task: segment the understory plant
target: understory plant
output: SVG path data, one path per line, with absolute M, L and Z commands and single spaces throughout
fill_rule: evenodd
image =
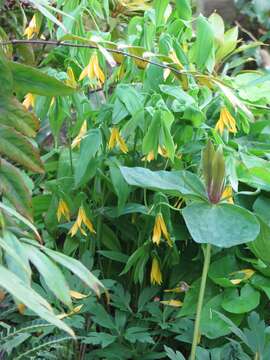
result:
M 268 303 L 270 296 L 270 237 L 269 94 L 269 74 L 262 69 L 250 70 L 249 65 L 256 64 L 249 51 L 265 45 L 257 41 L 242 42 L 238 27 L 225 24 L 219 14 L 193 16 L 189 0 L 117 1 L 58 0 L 53 2 L 30 1 L 33 6 L 20 5 L 13 22 L 7 20 L 0 32 L 1 50 L 0 129 L 1 248 L 0 297 L 4 312 L 0 325 L 4 328 L 0 340 L 2 356 L 12 359 L 28 358 L 129 359 L 269 359 Z M 257 328 L 262 337 L 261 341 L 252 341 Z M 36 322 L 36 314 L 46 320 Z M 31 304 L 28 299 L 34 299 L 39 303 Z

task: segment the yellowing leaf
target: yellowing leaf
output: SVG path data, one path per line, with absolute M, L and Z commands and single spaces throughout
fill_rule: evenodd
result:
M 71 297 L 78 300 L 83 299 L 89 296 L 90 295 L 86 295 L 73 290 L 70 290 L 69 292 Z
M 160 301 L 160 303 L 163 303 L 161 304 L 166 305 L 174 307 L 181 307 L 183 304 L 183 302 L 179 300 L 170 299 L 172 300 L 168 300 Z

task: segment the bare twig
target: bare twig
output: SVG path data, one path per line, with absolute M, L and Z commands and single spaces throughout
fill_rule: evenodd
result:
M 99 50 L 99 47 L 95 45 L 81 44 L 77 44 L 69 42 L 60 41 L 52 40 L 33 39 L 29 40 L 23 39 L 16 39 L 12 40 L 2 41 L 0 43 L 1 46 L 9 45 L 27 44 L 38 45 L 64 46 L 68 47 L 81 48 L 95 49 Z M 186 70 L 178 70 L 173 67 L 163 63 L 156 62 L 134 54 L 124 51 L 117 49 L 112 49 L 104 47 L 106 51 L 111 53 L 118 54 L 126 57 L 130 57 L 135 59 L 164 69 L 168 69 L 174 73 L 179 75 L 188 74 L 192 74 L 195 76 L 203 76 L 196 71 Z

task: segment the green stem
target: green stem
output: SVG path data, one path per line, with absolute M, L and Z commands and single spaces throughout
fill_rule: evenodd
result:
M 196 315 L 195 324 L 194 329 L 192 346 L 190 360 L 195 360 L 196 358 L 196 352 L 200 330 L 200 324 L 201 314 L 203 303 L 206 285 L 207 276 L 209 268 L 211 255 L 211 244 L 207 244 L 206 246 L 206 250 L 204 256 L 204 262 L 201 281 L 200 288 L 200 290 L 197 304 Z

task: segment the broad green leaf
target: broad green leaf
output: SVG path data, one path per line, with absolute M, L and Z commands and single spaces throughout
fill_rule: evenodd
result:
M 150 125 L 143 139 L 142 150 L 145 155 L 149 154 L 152 150 L 154 153 L 155 158 L 157 155 L 159 142 L 161 123 L 161 110 L 156 110 L 152 118 Z
M 0 125 L 0 153 L 10 159 L 28 169 L 34 172 L 42 173 L 44 172 L 43 165 L 41 161 L 37 147 L 34 147 L 30 141 L 24 136 L 10 127 L 4 125 Z
M 65 267 L 72 272 L 79 278 L 88 286 L 98 295 L 100 294 L 100 289 L 104 289 L 104 286 L 81 262 L 73 258 L 67 256 L 58 252 L 52 250 L 45 247 L 42 247 L 43 251 L 56 262 L 60 264 Z
M 210 24 L 205 17 L 201 15 L 197 18 L 196 25 L 197 35 L 193 50 L 193 60 L 197 66 L 199 70 L 203 70 L 207 67 L 207 63 L 212 53 L 213 48 L 214 44 L 214 35 L 213 30 Z
M 211 15 L 208 19 L 212 27 L 214 32 L 214 36 L 217 44 L 220 45 L 223 43 L 224 39 L 224 33 L 225 27 L 224 22 L 221 16 L 215 12 L 211 14 Z
M 204 187 L 202 183 L 198 177 L 194 174 L 190 172 L 186 171 L 152 171 L 148 169 L 140 167 L 135 167 L 131 168 L 122 166 L 120 169 L 124 177 L 128 184 L 135 186 L 163 192 L 169 194 L 176 196 L 192 196 L 196 197 L 205 198 L 205 192 Z
M 186 20 L 190 20 L 192 15 L 192 11 L 190 3 L 190 0 L 176 0 L 176 8 L 177 14 L 180 19 Z
M 270 281 L 269 277 L 266 277 L 259 274 L 255 274 L 251 279 L 250 282 L 254 287 L 255 288 L 264 291 L 269 300 L 270 298 Z
M 24 283 L 30 286 L 31 282 L 31 270 L 27 255 L 21 243 L 14 234 L 8 231 L 3 231 L 3 240 L 8 248 L 2 247 L 7 250 L 13 249 L 13 251 L 6 251 L 5 256 L 6 262 L 8 269 L 24 281 Z M 14 250 L 16 251 L 16 256 L 13 255 Z
M 216 53 L 216 62 L 217 64 L 235 49 L 237 44 L 238 34 L 238 27 L 234 27 L 225 32 L 223 42 L 219 47 Z
M 32 218 L 31 197 L 30 192 L 28 188 L 25 184 L 24 179 L 21 174 L 19 170 L 14 166 L 5 160 L 1 158 L 0 167 L 0 193 L 4 195 L 12 204 L 18 212 L 25 216 L 26 218 L 30 219 Z
M 216 314 L 216 310 L 221 312 L 223 310 L 221 305 L 223 300 L 223 294 L 219 294 L 214 297 L 204 304 L 201 316 L 201 328 L 200 326 L 201 333 L 211 339 L 215 339 L 219 337 L 223 337 L 231 332 L 231 330 L 227 323 Z M 242 315 L 233 315 L 233 320 L 239 324 L 242 319 Z
M 256 290 L 250 285 L 246 283 L 241 289 L 239 294 L 238 289 L 227 289 L 224 291 L 222 305 L 223 308 L 230 313 L 239 314 L 246 313 L 254 309 L 259 305 L 260 301 L 260 292 Z
M 129 327 L 125 332 L 124 336 L 126 340 L 133 344 L 137 342 L 144 343 L 154 344 L 155 343 L 153 339 L 150 335 L 147 328 L 135 326 L 133 327 Z
M 154 3 L 155 15 L 156 25 L 157 27 L 164 24 L 165 20 L 164 17 L 165 11 L 168 5 L 169 1 L 170 0 L 155 0 Z
M 14 80 L 14 85 L 15 91 L 19 91 L 23 93 L 31 93 L 46 96 L 64 96 L 73 94 L 77 90 L 73 88 L 66 85 L 62 82 L 53 77 L 46 74 L 35 68 L 25 65 L 14 62 L 9 62 L 9 66 L 12 72 Z
M 230 254 L 230 255 L 225 256 L 213 262 L 210 266 L 208 274 L 209 278 L 215 283 L 223 287 L 234 287 L 235 285 L 231 282 L 229 278 L 230 274 L 240 269 L 234 256 Z
M 38 249 L 35 247 L 27 244 L 23 244 L 29 259 L 34 265 L 36 267 L 40 274 L 44 279 L 48 287 L 54 294 L 58 299 L 71 308 L 72 304 L 71 298 L 69 294 L 69 288 L 67 283 L 60 269 L 56 266 L 54 262 L 52 261 Z
M 1 47 L 0 48 L 0 70 L 1 68 L 0 77 L 0 84 L 1 82 L 0 93 L 2 97 L 2 94 L 6 96 L 8 95 L 12 95 L 13 89 L 13 78 L 11 70 L 7 59 Z
M 260 220 L 260 232 L 254 241 L 248 244 L 249 249 L 260 259 L 267 264 L 270 265 L 270 228 L 264 221 Z
M 118 206 L 119 208 L 123 208 L 128 198 L 130 192 L 130 188 L 124 179 L 118 166 L 117 161 L 111 161 L 109 165 L 110 172 L 110 176 L 113 186 L 115 192 L 118 198 Z
M 118 336 L 114 336 L 108 333 L 102 332 L 90 332 L 85 338 L 82 342 L 85 344 L 100 345 L 101 345 L 102 348 L 104 348 L 116 341 L 117 337 Z
M 141 94 L 133 87 L 129 85 L 125 84 L 120 84 L 122 85 L 118 85 L 116 91 L 116 95 L 120 101 L 124 104 L 128 112 L 132 115 L 136 113 L 138 111 L 142 109 L 143 105 L 143 98 Z
M 258 236 L 260 229 L 259 222 L 253 214 L 247 210 L 238 206 L 229 204 L 218 204 L 214 205 L 204 202 L 194 202 L 183 209 L 183 216 L 191 236 L 196 243 L 207 243 L 221 247 L 229 247 L 252 241 Z
M 15 210 L 12 208 L 0 202 L 0 208 L 5 211 L 10 215 L 14 217 L 15 219 L 20 221 L 24 224 L 30 229 L 31 229 L 36 236 L 39 241 L 41 240 L 40 237 L 40 236 L 35 226 L 27 219 L 20 214 Z
M 125 263 L 127 262 L 129 257 L 127 255 L 117 251 L 103 250 L 99 250 L 98 253 L 99 253 L 103 256 L 107 258 L 118 262 Z
M 75 170 L 75 186 L 76 188 L 85 184 L 95 173 L 89 171 L 91 166 L 93 170 L 93 161 L 91 161 L 94 157 L 102 144 L 102 140 L 101 133 L 99 129 L 91 129 L 85 136 L 82 140 L 80 144 L 80 152 L 79 157 L 76 163 Z
M 24 135 L 30 137 L 35 137 L 36 133 L 39 128 L 39 121 L 32 112 L 27 111 L 25 107 L 21 104 L 19 102 L 15 97 L 11 97 L 1 96 L 0 99 L 0 124 L 8 126 L 13 128 Z
M 52 324 L 65 331 L 74 337 L 74 331 L 62 321 L 57 318 L 53 312 L 49 303 L 37 293 L 23 282 L 23 281 L 10 271 L 0 265 L 0 286 L 7 290 L 11 294 L 19 301 L 24 304 L 35 313 L 40 317 Z

